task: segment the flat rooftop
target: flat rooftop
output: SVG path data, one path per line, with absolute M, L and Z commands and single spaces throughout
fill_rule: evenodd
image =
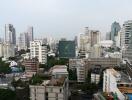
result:
M 50 80 L 43 80 L 43 83 L 40 85 L 49 86 L 62 86 L 63 85 L 66 78 L 67 77 L 63 77 L 56 79 L 52 78 L 54 79 L 51 78 Z

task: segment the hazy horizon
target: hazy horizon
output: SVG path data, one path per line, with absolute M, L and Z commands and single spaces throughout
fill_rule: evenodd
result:
M 42 37 L 47 37 L 51 36 L 56 38 L 65 37 L 70 39 L 82 32 L 83 32 L 84 27 L 89 27 L 89 29 L 98 30 L 104 35 L 105 33 L 110 31 L 110 27 L 113 22 L 115 21 L 119 22 L 122 27 L 123 22 L 127 20 L 131 20 L 132 18 L 132 6 L 131 8 L 132 1 L 130 0 L 0 0 L 0 10 L 1 14 L 0 21 L 0 35 L 4 37 L 4 25 L 9 23 L 14 25 L 15 28 L 17 33 L 17 38 L 19 34 L 25 31 L 26 31 L 28 26 L 33 26 L 34 28 L 35 37 L 39 37 L 44 36 Z

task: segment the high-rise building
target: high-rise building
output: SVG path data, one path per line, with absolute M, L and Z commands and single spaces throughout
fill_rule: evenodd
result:
M 123 26 L 121 30 L 121 47 L 127 48 L 129 44 L 130 38 L 132 34 L 132 20 L 127 20 L 129 21 L 124 22 Z
M 33 30 L 33 27 L 28 27 L 27 34 L 27 46 L 28 48 L 30 44 L 31 43 L 29 42 L 34 40 Z
M 42 41 L 38 40 L 33 40 L 35 41 L 30 41 L 30 52 L 31 58 L 36 58 L 34 57 L 38 58 L 39 62 L 42 64 L 46 64 L 47 62 L 47 45 L 43 44 Z
M 114 43 L 115 41 L 115 36 L 117 36 L 119 31 L 120 31 L 121 28 L 118 22 L 114 22 L 113 24 L 112 22 L 111 28 L 111 32 L 110 33 L 111 39 Z
M 6 24 L 5 27 L 5 42 L 8 43 L 6 42 L 16 45 L 16 34 L 15 29 L 12 24 Z
M 88 27 L 85 28 L 85 33 L 80 34 L 78 38 L 78 45 L 79 53 L 80 57 L 88 58 L 91 52 L 92 47 L 94 47 L 94 45 L 99 44 L 100 40 L 100 32 L 96 30 L 88 30 Z
M 132 62 L 132 34 L 130 38 L 129 37 L 130 41 L 129 39 L 129 43 L 128 47 L 123 50 L 122 51 L 122 56 L 124 59 L 128 59 L 131 64 Z
M 79 38 L 78 42 L 78 46 L 80 50 L 84 50 L 87 51 L 87 45 L 90 45 L 90 47 L 94 46 L 94 45 L 99 43 L 100 39 L 100 32 L 96 30 L 88 30 L 88 29 L 86 26 L 85 33 L 81 34 L 80 33 L 78 40 Z
M 27 33 L 23 32 L 25 33 L 20 33 L 19 41 L 18 48 L 19 46 L 18 50 L 23 50 L 21 49 L 27 50 L 28 46 L 27 48 Z
M 120 71 L 119 72 L 113 69 L 106 69 L 103 74 L 103 92 L 105 92 L 109 94 L 112 92 L 117 94 L 115 95 L 121 100 L 126 100 L 124 94 L 125 93 L 129 93 L 128 89 L 129 90 L 131 90 L 131 87 L 128 85 L 131 84 L 131 79 L 130 81 L 129 75 L 125 74 L 128 72 L 125 73 Z
M 75 56 L 75 41 L 59 41 L 59 48 L 58 46 L 59 53 L 59 57 L 64 58 L 74 58 Z

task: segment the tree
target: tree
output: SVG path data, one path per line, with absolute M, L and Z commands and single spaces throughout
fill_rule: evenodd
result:
M 77 80 L 77 74 L 76 69 L 74 70 L 69 70 L 69 80 Z
M 43 81 L 42 77 L 40 77 L 40 76 L 36 74 L 37 75 L 33 75 L 30 81 L 31 86 L 32 85 L 41 84 Z
M 0 89 L 0 100 L 17 100 L 16 97 L 16 96 L 15 92 L 9 89 Z

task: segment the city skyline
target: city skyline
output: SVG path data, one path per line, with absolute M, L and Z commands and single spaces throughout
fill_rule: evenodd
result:
M 79 0 L 53 0 L 23 0 L 18 0 L 20 1 L 14 0 L 9 1 L 5 0 L 3 1 L 1 0 L 0 7 L 1 17 L 0 30 L 0 34 L 3 38 L 4 36 L 4 25 L 7 24 L 13 24 L 16 30 L 16 34 L 18 37 L 20 33 L 25 31 L 29 25 L 34 27 L 34 35 L 37 36 L 42 37 L 47 37 L 51 36 L 57 38 L 66 37 L 71 39 L 72 38 L 73 39 L 75 35 L 77 35 L 82 32 L 83 32 L 84 27 L 88 27 L 91 29 L 95 30 L 99 30 L 101 32 L 101 36 L 107 34 L 105 33 L 110 31 L 111 25 L 114 21 L 120 22 L 121 27 L 124 22 L 124 21 L 131 20 L 132 18 L 131 14 L 129 13 L 132 11 L 131 6 L 132 1 L 130 0 L 120 1 L 122 0 L 97 0 L 83 0 L 85 1 Z

